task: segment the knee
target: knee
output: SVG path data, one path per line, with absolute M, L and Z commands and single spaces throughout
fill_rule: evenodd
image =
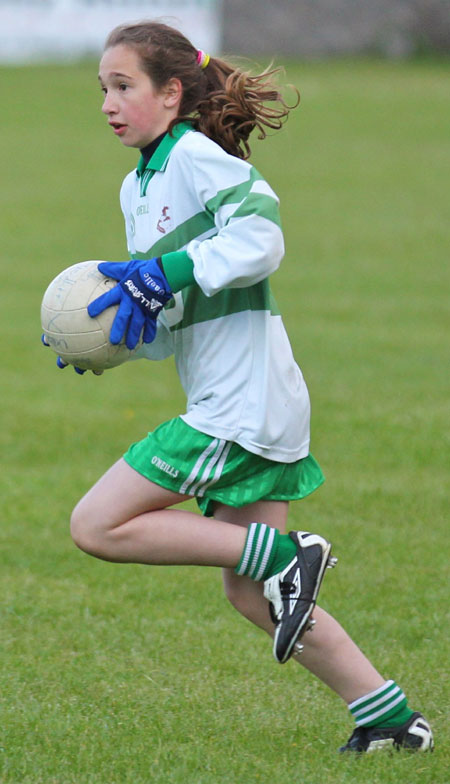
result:
M 98 533 L 87 510 L 83 506 L 81 501 L 73 510 L 70 520 L 70 531 L 72 539 L 77 547 L 83 551 L 91 555 L 100 556 L 101 550 Z

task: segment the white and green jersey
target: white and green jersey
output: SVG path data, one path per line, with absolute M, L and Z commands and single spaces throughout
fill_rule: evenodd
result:
M 218 145 L 186 124 L 180 124 L 162 140 L 147 165 L 141 160 L 137 169 L 125 178 L 121 191 L 121 205 L 125 217 L 128 247 L 132 258 L 145 259 L 184 249 L 193 262 L 196 284 L 184 287 L 159 315 L 156 340 L 138 350 L 138 357 L 161 359 L 174 353 L 178 373 L 187 397 L 187 411 L 182 417 L 187 424 L 208 435 L 236 442 L 249 451 L 275 461 L 292 462 L 308 455 L 310 407 L 307 389 L 300 370 L 295 362 L 287 335 L 269 287 L 268 276 L 277 269 L 285 252 L 276 195 L 253 166 L 228 154 Z

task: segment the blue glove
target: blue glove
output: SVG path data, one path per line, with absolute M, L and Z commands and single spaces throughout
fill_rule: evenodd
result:
M 59 355 L 56 361 L 57 367 L 61 369 L 65 369 L 69 363 L 65 362 Z M 45 347 L 49 347 L 50 345 L 45 334 L 41 334 L 41 341 Z M 87 371 L 76 366 L 73 366 L 74 370 L 77 374 L 82 375 Z M 94 375 L 99 375 L 103 374 L 103 370 L 98 371 L 93 371 Z
M 135 348 L 143 332 L 143 343 L 152 343 L 156 334 L 156 320 L 159 313 L 164 306 L 173 296 L 170 286 L 156 258 L 148 260 L 133 260 L 129 262 L 101 262 L 98 266 L 99 271 L 106 276 L 119 281 L 118 285 L 96 299 L 88 307 L 88 312 L 91 317 L 96 317 L 108 307 L 118 305 L 118 310 L 113 322 L 110 334 L 110 342 L 115 345 L 120 343 L 125 336 L 126 346 L 131 350 Z

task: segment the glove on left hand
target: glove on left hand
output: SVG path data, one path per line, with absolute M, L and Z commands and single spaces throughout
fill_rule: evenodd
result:
M 110 333 L 110 343 L 119 344 L 124 337 L 127 347 L 131 350 L 135 348 L 143 330 L 143 341 L 148 344 L 154 340 L 156 333 L 156 319 L 162 308 L 173 296 L 170 286 L 156 258 L 148 260 L 135 260 L 128 262 L 101 262 L 98 266 L 99 271 L 106 276 L 118 280 L 119 284 L 95 300 L 88 307 L 88 312 L 91 317 L 95 317 L 112 305 L 119 305 Z
M 64 369 L 70 364 L 65 361 L 59 356 L 57 356 L 56 362 L 58 369 Z M 50 345 L 45 334 L 41 334 L 41 341 L 45 347 L 49 347 Z M 73 366 L 74 370 L 77 374 L 82 375 L 87 372 L 87 371 L 76 366 Z M 93 375 L 99 375 L 103 374 L 104 370 L 93 370 Z

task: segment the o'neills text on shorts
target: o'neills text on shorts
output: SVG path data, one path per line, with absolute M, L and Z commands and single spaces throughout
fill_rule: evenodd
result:
M 170 475 L 175 478 L 179 475 L 179 471 L 169 464 L 161 459 L 157 456 L 153 456 L 151 462 L 154 465 L 159 469 Z

